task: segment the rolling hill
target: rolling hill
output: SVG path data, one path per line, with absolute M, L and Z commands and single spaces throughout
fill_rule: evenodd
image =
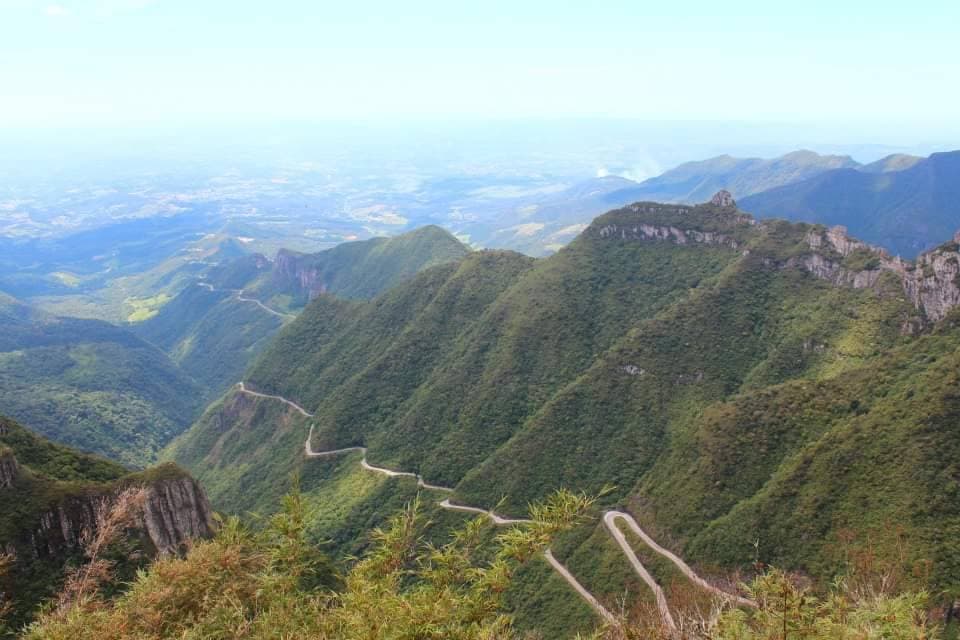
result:
M 202 406 L 203 390 L 163 353 L 126 330 L 101 321 L 51 316 L 31 308 L 10 297 L 0 295 L 0 411 L 30 426 L 51 439 L 131 465 L 142 465 L 150 461 L 160 448 L 189 425 Z
M 720 201 L 696 207 L 639 203 L 599 216 L 571 245 L 540 261 L 511 252 L 483 251 L 424 271 L 367 302 L 320 295 L 281 332 L 244 375 L 246 389 L 290 399 L 314 415 L 310 417 L 275 399 L 232 389 L 165 452 L 203 480 L 216 504 L 230 511 L 271 511 L 295 470 L 312 501 L 313 534 L 355 551 L 359 533 L 418 489 L 413 481 L 395 487 L 369 476 L 350 458 L 311 461 L 304 456 L 303 441 L 312 426 L 315 451 L 365 445 L 370 464 L 422 474 L 425 482 L 455 487 L 453 500 L 514 515 L 559 486 L 593 492 L 612 482 L 608 505 L 629 509 L 647 528 L 703 566 L 745 567 L 757 559 L 827 578 L 843 568 L 835 552 L 839 537 L 889 541 L 886 523 L 898 522 L 911 545 L 906 556 L 877 544 L 884 557 L 930 563 L 925 586 L 950 590 L 960 567 L 958 504 L 956 370 L 960 338 L 953 309 L 960 301 L 958 244 L 950 242 L 910 264 L 823 226 L 755 219 Z M 568 538 L 554 551 L 588 588 L 611 606 L 632 582 L 602 559 L 615 556 L 589 526 Z M 562 598 L 539 602 L 533 582 L 516 601 L 526 620 L 550 621 L 557 634 L 588 628 L 590 613 Z M 539 585 L 550 576 L 548 568 L 527 577 Z
M 869 242 L 883 246 L 896 254 L 911 257 L 940 243 L 960 227 L 960 151 L 934 154 L 925 159 L 887 159 L 900 170 L 878 173 L 866 166 L 864 170 L 839 169 L 753 195 L 740 201 L 745 210 L 764 217 L 778 217 L 845 226 L 855 235 Z

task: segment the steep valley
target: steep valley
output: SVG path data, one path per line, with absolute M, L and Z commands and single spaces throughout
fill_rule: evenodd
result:
M 184 288 L 152 318 L 132 328 L 137 334 L 166 352 L 186 372 L 205 385 L 216 398 L 239 378 L 250 363 L 270 342 L 279 329 L 317 295 L 327 292 L 348 298 L 366 299 L 412 277 L 425 268 L 461 259 L 470 250 L 447 232 L 437 227 L 426 227 L 395 237 L 345 243 L 315 254 L 303 254 L 281 249 L 273 260 L 259 254 L 246 255 L 208 268 L 199 280 Z

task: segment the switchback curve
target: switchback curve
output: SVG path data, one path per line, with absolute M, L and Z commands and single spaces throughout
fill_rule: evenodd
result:
M 279 312 L 267 306 L 259 300 L 252 298 L 243 297 L 244 289 L 219 289 L 214 287 L 210 284 L 205 282 L 196 282 L 197 285 L 206 289 L 212 292 L 218 291 L 230 293 L 239 301 L 251 303 L 256 305 L 266 312 L 275 316 L 285 319 L 291 319 L 297 317 L 292 314 Z
M 681 558 L 658 544 L 643 530 L 632 516 L 622 511 L 611 510 L 604 513 L 603 520 L 605 526 L 635 571 L 655 595 L 657 606 L 662 622 L 675 634 L 678 628 L 671 612 L 663 590 L 636 555 L 623 533 L 617 526 L 617 520 L 623 520 L 632 531 L 650 548 L 670 561 L 690 580 L 705 590 L 741 606 L 757 607 L 756 602 L 736 594 L 732 594 L 709 583 L 693 571 Z M 454 492 L 451 488 L 426 483 L 419 474 L 396 471 L 370 465 L 366 460 L 367 447 L 356 446 L 318 452 L 313 450 L 311 443 L 314 428 L 312 424 L 304 446 L 306 456 L 312 458 L 324 458 L 355 451 L 362 452 L 361 466 L 365 469 L 392 477 L 414 477 L 421 488 L 445 492 Z M 547 549 L 544 553 L 546 559 L 551 566 L 605 622 L 617 626 L 621 622 L 594 597 Z M 507 518 L 481 508 L 454 504 L 448 498 L 438 503 L 441 508 L 487 516 L 497 526 L 529 523 L 531 520 Z M 241 392 L 260 398 L 276 400 L 286 404 L 305 417 L 314 417 L 296 403 L 281 396 L 260 393 L 248 390 L 242 381 L 237 386 Z

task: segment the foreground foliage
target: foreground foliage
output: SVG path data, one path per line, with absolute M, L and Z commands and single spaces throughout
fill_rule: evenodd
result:
M 425 541 L 426 523 L 418 497 L 381 529 L 371 532 L 371 548 L 343 577 L 334 577 L 327 558 L 307 541 L 303 501 L 298 490 L 284 498 L 283 510 L 271 518 L 262 532 L 254 533 L 234 518 L 227 520 L 214 540 L 197 543 L 184 558 L 161 559 L 139 574 L 127 593 L 111 601 L 98 590 L 100 580 L 70 586 L 70 592 L 26 630 L 24 637 L 33 640 L 119 640 L 227 638 L 415 639 L 503 640 L 522 637 L 503 608 L 503 597 L 519 567 L 547 548 L 556 535 L 586 521 L 596 499 L 561 489 L 530 509 L 531 522 L 492 535 L 488 520 L 478 517 L 455 532 L 448 543 L 436 546 Z M 715 608 L 712 616 L 679 632 L 683 637 L 719 640 L 937 638 L 925 621 L 923 593 L 892 596 L 837 583 L 826 597 L 818 598 L 778 571 L 757 577 L 748 590 L 759 606 L 755 611 Z M 654 613 L 646 625 L 613 624 L 594 633 L 593 640 L 675 637 L 660 627 Z
M 326 561 L 306 539 L 303 502 L 296 492 L 284 499 L 284 511 L 273 517 L 264 531 L 255 535 L 234 519 L 227 520 L 215 540 L 198 543 L 185 558 L 159 559 L 148 571 L 141 572 L 126 594 L 111 602 L 98 593 L 88 593 L 69 607 L 46 612 L 26 633 L 26 638 L 58 640 L 176 638 L 437 638 L 489 639 L 510 637 L 511 620 L 501 610 L 501 596 L 517 567 L 542 551 L 556 534 L 583 521 L 594 499 L 560 490 L 531 509 L 532 523 L 489 536 L 487 521 L 477 518 L 455 533 L 450 543 L 438 546 L 423 542 L 424 523 L 418 498 L 383 528 L 372 532 L 372 550 L 346 574 L 337 590 Z

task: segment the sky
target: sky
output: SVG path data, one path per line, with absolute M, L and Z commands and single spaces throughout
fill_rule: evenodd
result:
M 938 129 L 959 130 L 960 98 L 960 3 L 916 0 L 908 3 L 847 0 L 793 2 L 597 0 L 593 2 L 498 1 L 468 2 L 281 0 L 0 0 L 0 128 L 148 127 L 194 123 L 268 123 L 305 120 L 355 120 L 543 118 L 614 118 L 679 121 L 816 122 L 900 136 L 934 135 Z

